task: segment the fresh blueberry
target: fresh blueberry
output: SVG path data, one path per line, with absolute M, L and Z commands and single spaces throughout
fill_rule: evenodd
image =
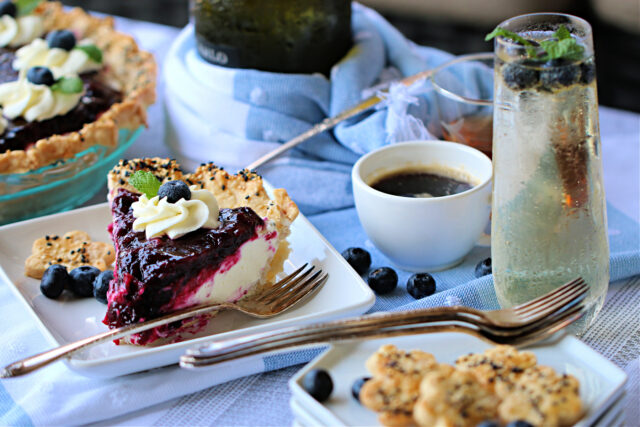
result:
M 107 293 L 109 286 L 110 281 L 113 279 L 114 275 L 112 270 L 107 270 L 100 272 L 94 281 L 93 286 L 93 296 L 99 301 L 107 305 Z
M 5 0 L 0 3 L 0 16 L 8 15 L 12 17 L 16 17 L 17 13 L 17 8 L 15 4 L 10 0 Z
M 351 392 L 353 397 L 358 401 L 360 401 L 360 392 L 364 384 L 372 378 L 370 377 L 362 377 L 358 379 L 352 384 Z
M 497 421 L 491 420 L 485 420 L 475 426 L 477 427 L 500 427 L 500 425 Z
M 30 68 L 27 72 L 27 78 L 31 83 L 39 85 L 45 85 L 50 86 L 54 84 L 55 80 L 53 74 L 49 68 L 40 66 L 36 66 Z
M 51 32 L 47 35 L 46 39 L 50 48 L 59 48 L 68 51 L 72 50 L 76 44 L 76 37 L 71 31 L 67 30 L 56 30 Z
M 475 276 L 478 278 L 492 273 L 492 262 L 491 257 L 488 257 L 477 264 L 475 268 Z
M 342 255 L 351 266 L 358 274 L 362 275 L 367 272 L 371 264 L 371 257 L 368 251 L 361 248 L 355 247 L 351 247 L 342 252 Z
M 573 84 L 577 83 L 580 77 L 580 68 L 574 64 L 567 64 L 563 61 L 554 60 L 548 62 L 545 67 L 545 68 L 540 71 L 540 78 L 543 88 L 548 90 L 552 90 L 570 86 Z
M 174 181 L 170 181 L 165 183 L 160 186 L 158 193 L 159 198 L 161 199 L 166 197 L 168 203 L 175 203 L 181 199 L 190 200 L 191 198 L 191 192 L 185 181 L 176 180 Z
M 434 294 L 436 290 L 436 284 L 435 280 L 431 274 L 427 273 L 418 273 L 411 276 L 407 282 L 406 288 L 409 294 L 416 299 L 423 298 Z
M 388 267 L 381 267 L 371 271 L 368 275 L 367 280 L 368 284 L 373 291 L 378 294 L 385 294 L 391 292 L 396 288 L 398 279 L 397 273 L 392 269 Z
M 580 66 L 581 75 L 580 79 L 580 83 L 585 84 L 590 84 L 594 80 L 596 76 L 595 65 L 593 61 L 584 61 Z
M 333 382 L 328 372 L 322 369 L 315 369 L 306 374 L 303 380 L 303 386 L 306 391 L 319 402 L 322 402 L 328 399 L 333 390 Z
M 69 287 L 70 281 L 70 277 L 65 266 L 58 264 L 54 264 L 47 268 L 44 273 L 41 280 L 40 287 L 42 294 L 49 298 L 54 299 L 58 298 L 66 287 Z
M 517 421 L 512 421 L 507 424 L 506 427 L 532 427 L 534 426 L 530 423 L 524 420 L 515 420 Z
M 502 74 L 504 81 L 508 87 L 514 90 L 525 90 L 533 87 L 539 82 L 539 70 L 516 63 L 511 63 L 503 66 Z
M 96 278 L 100 273 L 99 269 L 92 266 L 81 266 L 74 269 L 70 272 L 71 280 L 71 289 L 74 294 L 81 297 L 92 297 L 94 289 L 94 282 Z

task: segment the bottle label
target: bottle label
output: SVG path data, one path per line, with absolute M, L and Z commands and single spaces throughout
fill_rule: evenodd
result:
M 216 45 L 200 38 L 197 39 L 197 49 L 200 55 L 206 60 L 211 63 L 228 67 L 240 67 L 239 60 L 238 49 L 233 47 L 221 45 Z

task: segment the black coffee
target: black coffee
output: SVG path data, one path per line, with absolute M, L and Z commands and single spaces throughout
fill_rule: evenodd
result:
M 472 188 L 471 184 L 463 181 L 430 172 L 422 171 L 413 171 L 402 170 L 386 175 L 370 184 L 372 188 L 385 193 L 398 196 L 411 197 L 438 197 L 451 195 L 463 192 Z

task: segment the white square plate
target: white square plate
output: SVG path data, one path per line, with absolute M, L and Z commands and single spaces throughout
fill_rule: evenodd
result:
M 111 342 L 90 348 L 73 356 L 67 363 L 70 368 L 84 375 L 94 377 L 112 377 L 176 363 L 187 348 L 209 340 L 212 334 L 225 338 L 281 327 L 327 320 L 365 313 L 375 303 L 375 296 L 363 280 L 322 236 L 302 214 L 292 224 L 289 239 L 292 251 L 285 265 L 285 271 L 290 271 L 307 262 L 314 264 L 329 274 L 329 279 L 315 295 L 283 314 L 267 320 L 254 319 L 238 313 L 226 312 L 219 314 L 196 338 L 181 342 L 157 347 L 142 347 L 126 345 L 116 345 Z M 54 346 L 62 345 L 108 330 L 102 322 L 107 307 L 93 298 L 82 299 L 74 298 L 67 291 L 57 300 L 48 299 L 41 294 L 38 280 L 24 276 L 24 261 L 30 254 L 33 241 L 45 235 L 60 234 L 73 230 L 82 230 L 87 232 L 93 240 L 110 242 L 107 227 L 112 220 L 107 203 L 0 227 L 0 281 L 6 282 L 31 311 L 41 330 Z
M 439 362 L 453 364 L 459 356 L 473 352 L 482 352 L 491 346 L 475 337 L 460 333 L 441 333 L 391 338 L 368 341 L 336 344 L 312 361 L 294 376 L 289 383 L 292 393 L 291 408 L 294 414 L 303 425 L 326 425 L 341 426 L 378 424 L 376 414 L 358 403 L 351 395 L 351 386 L 356 379 L 370 375 L 364 366 L 366 359 L 383 344 L 393 344 L 402 349 L 418 349 L 432 353 Z M 553 343 L 527 348 L 535 353 L 539 364 L 553 367 L 558 372 L 572 374 L 580 381 L 580 392 L 586 411 L 582 419 L 575 425 L 583 427 L 594 424 L 625 390 L 626 374 L 622 370 L 573 336 L 568 335 Z M 328 401 L 321 403 L 312 398 L 302 387 L 302 379 L 307 372 L 318 367 L 327 370 L 333 379 L 334 389 Z

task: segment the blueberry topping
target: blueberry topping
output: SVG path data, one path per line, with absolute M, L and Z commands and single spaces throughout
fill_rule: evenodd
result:
M 392 268 L 386 267 L 382 267 L 374 270 L 369 273 L 367 279 L 368 284 L 373 291 L 378 294 L 385 294 L 391 292 L 396 288 L 398 279 L 397 273 Z
M 478 278 L 492 273 L 492 264 L 491 257 L 488 257 L 477 264 L 475 268 L 475 276 Z
M 76 37 L 71 31 L 67 30 L 56 30 L 51 32 L 47 35 L 46 39 L 50 48 L 59 48 L 68 51 L 72 50 L 76 44 Z
M 436 284 L 435 280 L 431 274 L 427 273 L 418 273 L 411 276 L 407 282 L 406 288 L 409 294 L 416 299 L 423 298 L 434 294 L 436 290 Z
M 497 421 L 491 420 L 485 420 L 476 425 L 476 427 L 500 427 L 500 425 Z
M 180 199 L 191 200 L 191 192 L 189 188 L 185 182 L 178 180 L 167 182 L 161 185 L 158 191 L 158 195 L 160 199 L 167 198 L 167 202 L 172 203 L 177 203 Z
M 100 273 L 99 269 L 92 266 L 81 266 L 74 269 L 70 272 L 71 280 L 71 289 L 74 294 L 81 297 L 92 297 L 94 289 L 94 282 L 96 278 Z
M 594 80 L 596 76 L 595 65 L 593 61 L 584 61 L 580 66 L 581 77 L 580 78 L 580 83 L 585 84 L 590 84 Z
M 540 78 L 543 88 L 550 90 L 571 86 L 573 84 L 577 83 L 580 77 L 580 69 L 577 65 L 571 64 L 566 65 L 564 60 L 553 60 L 546 63 L 544 69 L 540 71 Z
M 514 90 L 523 90 L 534 87 L 539 82 L 539 74 L 538 70 L 514 63 L 510 63 L 503 67 L 502 75 L 505 82 L 508 87 Z
M 50 86 L 54 84 L 55 80 L 53 74 L 49 68 L 40 66 L 36 66 L 30 68 L 27 72 L 27 77 L 28 81 L 34 84 L 39 85 L 45 85 Z
M 517 421 L 512 421 L 507 424 L 506 427 L 534 427 L 532 424 L 524 420 L 515 420 Z
M 42 294 L 49 298 L 54 299 L 58 298 L 62 293 L 65 287 L 69 287 L 70 281 L 70 277 L 65 266 L 58 264 L 54 264 L 47 268 L 44 273 L 41 280 L 40 287 Z
M 352 384 L 351 392 L 353 397 L 358 401 L 360 401 L 359 395 L 362 388 L 365 383 L 371 379 L 371 377 L 362 377 L 358 379 Z
M 6 0 L 1 2 L 0 3 L 0 16 L 8 15 L 15 18 L 17 14 L 17 8 L 15 4 L 10 0 Z
M 355 247 L 351 247 L 342 252 L 342 255 L 351 266 L 358 274 L 362 275 L 367 272 L 371 264 L 371 257 L 368 251 L 361 248 Z
M 333 391 L 333 382 L 328 372 L 322 369 L 315 369 L 306 374 L 302 382 L 305 390 L 319 402 L 323 402 L 327 400 Z
M 99 301 L 107 305 L 107 293 L 109 286 L 110 281 L 113 279 L 114 275 L 112 270 L 105 270 L 98 275 L 93 283 L 93 296 Z

